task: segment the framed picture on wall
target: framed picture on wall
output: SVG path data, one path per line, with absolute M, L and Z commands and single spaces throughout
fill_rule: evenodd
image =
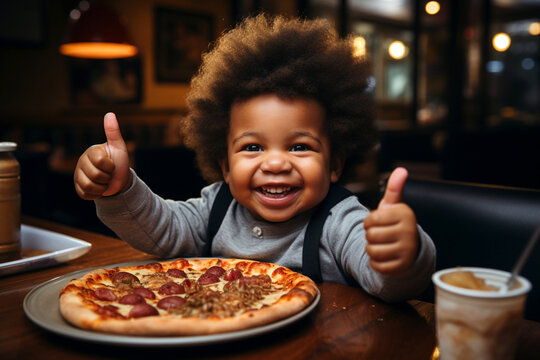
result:
M 142 88 L 141 63 L 139 57 L 131 57 L 133 58 L 113 59 L 84 59 L 76 58 L 70 59 L 71 101 L 72 105 L 83 106 L 101 105 L 112 104 L 137 104 L 142 102 Z
M 207 50 L 209 45 L 214 39 L 214 19 L 210 15 L 191 13 L 169 8 L 155 8 L 155 74 L 157 82 L 189 82 L 190 78 L 195 74 L 201 62 L 201 56 L 203 52 Z

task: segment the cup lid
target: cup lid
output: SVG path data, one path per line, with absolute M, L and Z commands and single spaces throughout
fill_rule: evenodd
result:
M 486 284 L 491 285 L 499 289 L 502 288 L 511 275 L 510 272 L 499 270 L 486 268 L 472 267 L 456 267 L 437 271 L 432 277 L 432 280 L 436 287 L 443 289 L 449 292 L 465 296 L 483 298 L 509 298 L 526 294 L 531 290 L 532 286 L 528 280 L 521 276 L 516 277 L 516 282 L 521 286 L 505 291 L 487 291 L 468 289 L 452 285 L 443 281 L 441 277 L 446 274 L 458 271 L 466 271 L 471 272 L 477 277 L 485 280 Z

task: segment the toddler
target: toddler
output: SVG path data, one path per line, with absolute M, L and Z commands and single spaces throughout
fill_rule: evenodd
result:
M 377 209 L 371 212 L 359 203 L 354 195 L 335 185 L 346 170 L 359 163 L 377 141 L 373 117 L 372 97 L 366 90 L 369 70 L 364 60 L 354 57 L 351 39 L 340 39 L 327 21 L 274 18 L 261 15 L 247 20 L 222 36 L 204 57 L 200 70 L 192 80 L 190 93 L 187 100 L 189 113 L 182 125 L 186 144 L 196 152 L 198 164 L 203 175 L 211 184 L 201 190 L 201 197 L 182 201 L 166 200 L 153 193 L 128 165 L 128 155 L 115 114 L 109 113 L 103 118 L 107 143 L 90 147 L 79 159 L 74 176 L 76 191 L 83 199 L 94 200 L 99 218 L 121 238 L 137 249 L 163 257 L 189 257 L 206 255 L 216 257 L 243 258 L 276 263 L 307 274 L 317 280 L 360 285 L 364 290 L 386 301 L 399 301 L 417 296 L 428 284 L 434 268 L 435 248 L 430 238 L 417 224 L 413 211 L 399 199 L 408 173 L 400 167 L 390 175 L 386 192 Z

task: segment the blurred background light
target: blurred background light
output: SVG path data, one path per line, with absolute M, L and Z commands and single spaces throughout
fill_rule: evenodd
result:
M 425 6 L 425 10 L 427 14 L 432 15 L 433 15 L 437 14 L 440 10 L 440 6 L 439 2 L 435 1 L 429 1 Z
M 540 22 L 532 22 L 529 26 L 528 30 L 530 35 L 531 35 L 535 36 L 540 35 Z
M 521 65 L 524 70 L 530 70 L 534 69 L 535 65 L 535 63 L 533 59 L 528 57 L 522 60 Z
M 353 40 L 354 56 L 361 58 L 365 57 L 366 55 L 366 41 L 364 37 L 360 36 L 356 36 Z
M 394 59 L 398 60 L 404 58 L 406 55 L 406 47 L 403 42 L 397 40 L 392 42 L 389 46 L 388 51 L 389 55 Z
M 501 61 L 497 60 L 493 60 L 488 62 L 487 61 L 486 68 L 487 72 L 492 73 L 499 73 L 503 71 L 504 69 L 504 63 Z
M 511 39 L 509 35 L 505 33 L 499 33 L 493 36 L 492 43 L 493 47 L 496 51 L 503 52 L 507 50 L 510 47 L 511 43 Z

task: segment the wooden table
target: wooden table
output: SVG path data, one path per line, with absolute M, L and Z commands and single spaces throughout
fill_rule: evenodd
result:
M 321 301 L 313 313 L 293 324 L 269 333 L 231 342 L 204 346 L 156 348 L 98 344 L 69 338 L 54 334 L 35 325 L 25 316 L 22 305 L 25 295 L 35 286 L 55 277 L 79 270 L 116 263 L 152 259 L 153 257 L 133 249 L 118 239 L 36 219 L 24 218 L 23 223 L 70 235 L 92 243 L 90 252 L 79 258 L 57 266 L 25 273 L 5 276 L 0 279 L 0 359 L 32 359 L 36 358 L 71 359 L 175 358 L 234 359 L 431 359 L 435 346 L 433 304 L 416 301 L 394 305 L 388 305 L 368 295 L 360 289 L 331 283 L 320 284 Z M 524 321 L 517 359 L 538 359 L 540 354 L 540 322 Z

